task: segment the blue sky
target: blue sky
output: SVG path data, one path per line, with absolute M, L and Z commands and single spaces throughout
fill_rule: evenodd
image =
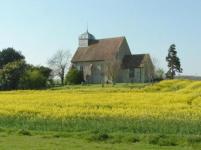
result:
M 63 49 L 70 50 L 73 55 L 78 45 L 78 36 L 82 33 L 86 31 L 87 23 L 88 22 L 90 32 L 95 35 L 96 38 L 103 38 L 119 36 L 126 36 L 131 50 L 133 54 L 138 53 L 150 53 L 157 61 L 160 67 L 167 69 L 165 59 L 170 44 L 174 43 L 177 45 L 178 55 L 180 57 L 182 66 L 184 70 L 183 74 L 192 75 L 201 75 L 201 0 L 0 0 L 0 49 L 8 47 L 13 47 L 24 54 L 28 63 L 32 63 L 36 65 L 46 65 L 48 59 L 59 49 Z

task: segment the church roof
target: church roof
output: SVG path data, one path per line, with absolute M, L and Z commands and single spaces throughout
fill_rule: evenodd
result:
M 150 57 L 149 54 L 137 54 L 135 55 L 126 55 L 123 59 L 123 65 L 122 63 L 123 67 L 123 68 L 127 69 L 130 68 L 134 68 L 143 67 L 144 61 L 146 56 Z
M 91 61 L 95 61 L 108 60 L 114 58 L 119 50 L 120 47 L 122 43 L 125 38 L 126 37 L 118 37 L 116 38 L 112 38 L 97 40 L 95 41 L 87 47 L 79 47 L 74 55 L 72 59 L 72 62 L 76 62 Z

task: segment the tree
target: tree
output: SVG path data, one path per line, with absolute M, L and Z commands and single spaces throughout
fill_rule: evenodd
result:
M 51 78 L 51 74 L 52 70 L 50 68 L 42 66 L 38 66 L 40 67 L 33 67 L 35 68 L 39 70 L 40 70 L 40 71 L 47 79 L 50 78 Z
M 4 65 L 5 65 L 11 62 L 22 60 L 26 59 L 25 58 L 21 53 L 12 48 L 6 48 L 8 49 L 3 49 L 0 53 L 0 69 L 2 69 Z
M 50 68 L 42 66 L 38 67 L 38 68 L 43 75 L 46 79 L 47 80 L 47 84 L 48 86 L 52 86 L 54 84 L 53 81 L 52 70 Z
M 183 69 L 181 67 L 180 60 L 177 56 L 176 45 L 174 44 L 172 44 L 169 49 L 168 52 L 168 57 L 167 55 L 166 60 L 168 63 L 168 67 L 169 69 L 167 73 L 166 74 L 167 78 L 174 79 L 174 77 L 176 74 L 176 72 L 181 73 L 182 73 Z
M 83 71 L 80 71 L 73 67 L 68 71 L 68 72 L 65 79 L 65 83 L 68 84 L 80 84 L 84 81 L 83 76 Z
M 24 72 L 25 68 L 25 61 L 15 61 L 10 63 L 9 63 L 4 66 L 3 69 L 0 70 L 0 79 L 1 89 L 5 90 L 16 89 L 18 88 L 18 86 L 20 78 Z
M 113 85 L 115 85 L 118 75 L 121 65 L 120 61 L 119 61 L 116 59 L 112 59 L 106 62 L 107 70 L 106 71 L 109 78 L 111 78 Z
M 164 79 L 164 70 L 161 68 L 157 68 L 155 71 L 155 79 L 153 80 L 157 81 L 160 81 Z
M 63 84 L 64 86 L 64 79 L 65 73 L 69 67 L 70 65 L 70 63 L 71 55 L 69 51 L 59 50 L 53 55 L 53 57 L 52 58 L 48 60 L 49 67 L 53 70 L 53 72 L 54 76 L 58 76 L 60 78 L 62 86 Z
M 46 88 L 49 80 L 50 80 L 50 77 L 51 69 L 50 69 L 46 67 L 42 67 L 44 66 L 37 67 L 29 65 L 26 68 L 26 69 L 20 80 L 19 87 L 19 88 L 24 89 L 37 89 Z
M 152 61 L 154 66 L 154 81 L 160 81 L 164 79 L 165 77 L 165 72 L 160 65 L 160 64 L 159 60 L 155 57 L 152 57 Z

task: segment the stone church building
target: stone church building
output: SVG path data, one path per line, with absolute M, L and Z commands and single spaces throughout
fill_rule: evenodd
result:
M 84 80 L 89 83 L 95 83 L 110 82 L 114 81 L 119 83 L 140 82 L 149 82 L 153 80 L 154 74 L 154 67 L 151 59 L 149 54 L 140 54 L 132 55 L 129 46 L 125 37 L 120 37 L 101 39 L 97 39 L 91 34 L 88 31 L 80 35 L 79 40 L 79 46 L 73 57 L 71 61 L 73 67 L 75 67 L 79 70 L 83 71 Z

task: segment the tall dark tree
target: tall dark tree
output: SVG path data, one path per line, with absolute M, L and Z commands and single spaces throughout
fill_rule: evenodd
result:
M 2 67 L 9 63 L 11 62 L 18 61 L 26 59 L 25 58 L 21 53 L 12 48 L 5 48 L 7 49 L 2 49 L 4 50 L 0 51 L 0 69 L 4 68 Z
M 177 57 L 176 45 L 174 44 L 172 44 L 169 49 L 168 52 L 168 57 L 167 55 L 166 60 L 168 63 L 168 67 L 169 69 L 167 73 L 166 72 L 166 77 L 170 79 L 174 79 L 174 78 L 176 74 L 176 72 L 181 73 L 182 73 L 183 69 L 182 70 L 181 65 L 179 57 Z

